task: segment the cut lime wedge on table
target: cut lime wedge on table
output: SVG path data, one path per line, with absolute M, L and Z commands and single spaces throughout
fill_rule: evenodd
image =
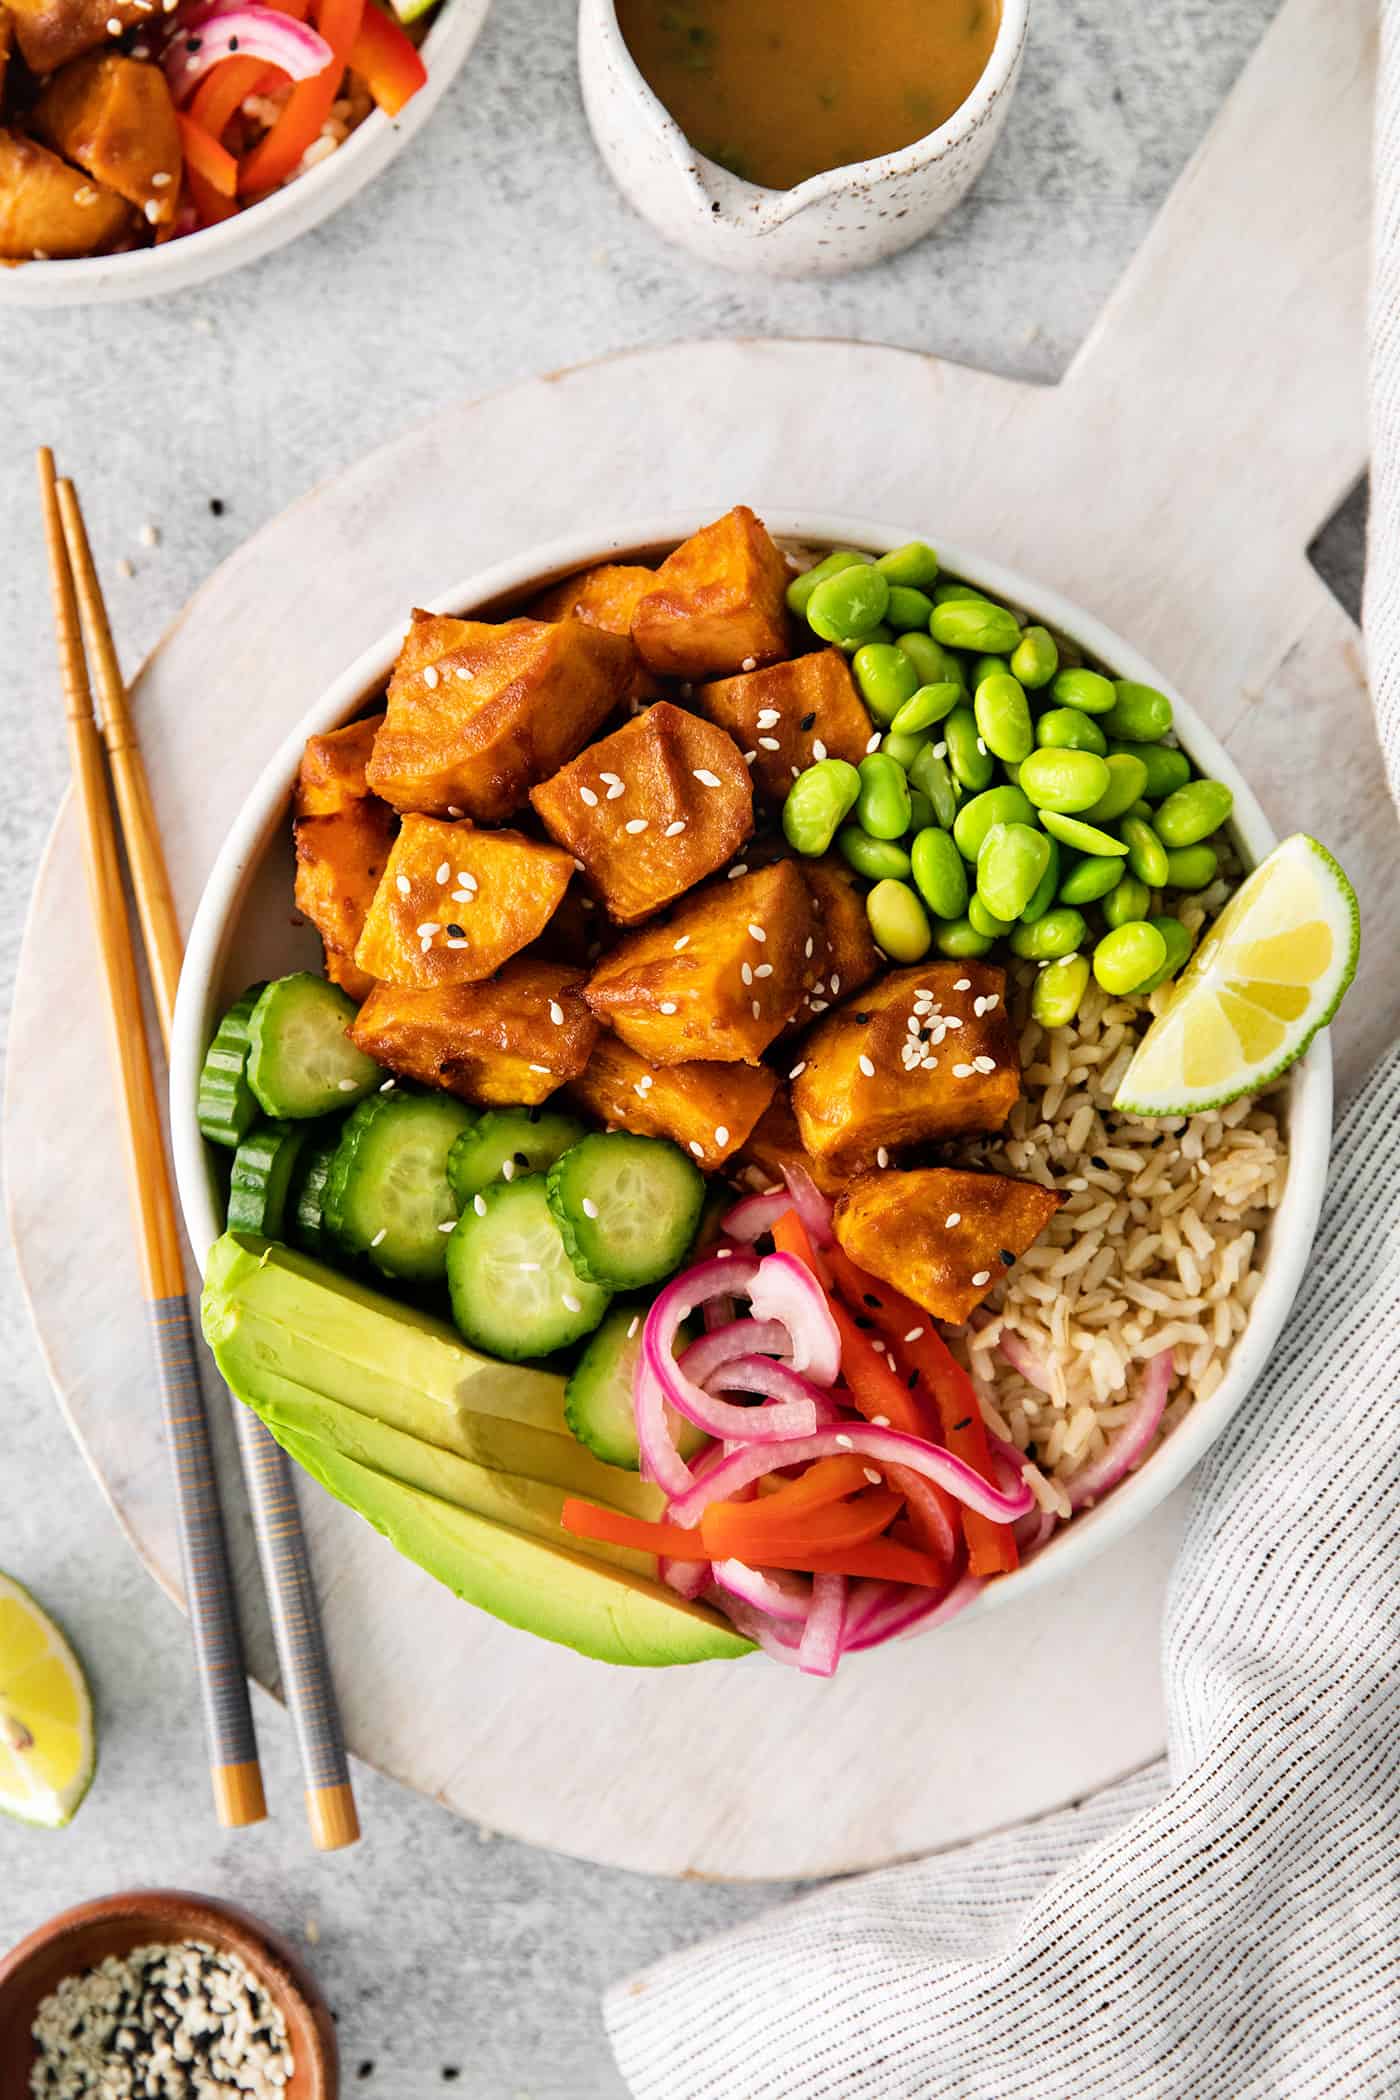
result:
M 1167 1007 L 1148 1030 L 1117 1091 L 1115 1109 L 1140 1116 L 1181 1115 L 1209 1110 L 1261 1089 L 1295 1062 L 1334 1013 L 1355 972 L 1359 945 L 1359 914 L 1356 896 L 1339 864 L 1315 839 L 1299 833 L 1283 841 L 1245 881 L 1210 928 L 1179 980 Z
M 62 1632 L 21 1585 L 0 1573 L 0 1810 L 32 1824 L 55 1828 L 68 1824 L 89 1789 L 95 1762 L 95 1739 L 91 1701 L 82 1668 Z

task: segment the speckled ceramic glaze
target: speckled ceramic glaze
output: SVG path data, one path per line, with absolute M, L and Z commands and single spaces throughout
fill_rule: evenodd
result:
M 742 180 L 697 152 L 641 75 L 618 28 L 614 0 L 580 0 L 579 61 L 584 103 L 599 152 L 626 197 L 659 231 L 704 259 L 733 269 L 780 276 L 832 274 L 871 264 L 921 239 L 960 201 L 981 171 L 1004 125 L 1025 45 L 1029 0 L 1003 0 L 1001 25 L 986 68 L 969 98 L 942 126 L 898 152 L 814 176 L 788 191 L 769 190 Z

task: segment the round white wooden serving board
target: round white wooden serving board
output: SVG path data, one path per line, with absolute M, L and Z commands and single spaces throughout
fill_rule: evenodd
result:
M 1362 892 L 1371 961 L 1344 1012 L 1336 1043 L 1342 1093 L 1399 1021 L 1393 953 L 1400 859 L 1376 756 L 1355 631 L 1305 562 L 1306 543 L 1363 465 L 1362 320 L 1370 27 L 1365 0 L 1291 0 L 1065 383 L 1036 390 L 911 354 L 845 343 L 711 342 L 621 357 L 452 407 L 306 498 L 217 571 L 142 672 L 133 697 L 185 922 L 224 831 L 272 746 L 329 680 L 392 622 L 476 568 L 583 527 L 590 515 L 730 506 L 863 514 L 995 554 L 1091 608 L 1139 643 L 1194 700 L 1249 774 L 1280 833 L 1305 825 L 1337 848 Z M 1157 1634 L 1183 1497 L 1074 1579 L 1027 1604 L 845 1666 L 835 1684 L 807 1682 L 758 1660 L 656 1673 L 613 1671 L 499 1626 L 456 1602 L 348 1512 L 308 1486 L 303 1501 L 350 1745 L 360 1756 L 485 1825 L 563 1851 L 640 1870 L 746 1878 L 823 1875 L 945 1845 L 1062 1804 L 1153 1758 L 1164 1742 Z M 75 822 L 62 811 L 40 875 L 17 988 L 5 1133 L 13 1226 L 36 1322 L 62 1405 L 117 1515 L 157 1581 L 178 1592 L 174 1526 L 131 1245 Z M 258 1674 L 270 1682 L 245 1511 L 231 1518 Z M 238 1494 L 231 1439 L 217 1403 L 231 1505 Z

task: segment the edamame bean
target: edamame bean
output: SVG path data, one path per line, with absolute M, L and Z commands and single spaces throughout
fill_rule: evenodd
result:
M 998 655 L 1009 655 L 1020 640 L 1020 627 L 1009 611 L 983 598 L 947 600 L 936 605 L 930 623 L 930 631 L 934 639 L 945 646 Z
M 1062 878 L 1058 893 L 1061 902 L 1077 906 L 1094 902 L 1110 894 L 1124 877 L 1126 864 L 1121 859 L 1091 856 L 1078 860 Z
M 854 566 L 870 565 L 870 555 L 847 549 L 833 551 L 802 574 L 792 579 L 786 589 L 786 601 L 789 608 L 798 617 L 805 617 L 811 597 L 818 585 L 828 577 Z
M 834 643 L 865 635 L 885 619 L 890 588 L 886 576 L 875 566 L 859 562 L 821 579 L 809 597 L 806 614 L 810 627 L 823 639 Z
M 911 786 L 927 797 L 933 809 L 934 821 L 945 829 L 951 828 L 958 810 L 958 792 L 943 757 L 930 741 L 918 755 L 910 769 Z
M 1115 700 L 1114 686 L 1110 680 L 1100 674 L 1079 666 L 1062 668 L 1053 679 L 1051 689 L 1053 697 L 1059 705 L 1076 707 L 1081 712 L 1092 715 L 1106 715 L 1113 707 Z
M 1230 815 L 1233 805 L 1232 791 L 1224 783 L 1211 779 L 1199 779 L 1172 792 L 1158 807 L 1154 821 L 1154 828 L 1167 849 L 1180 849 L 1195 845 L 1217 830 Z
M 1053 636 L 1044 626 L 1033 625 L 1026 628 L 1010 660 L 1010 669 L 1025 688 L 1035 690 L 1045 687 L 1054 677 L 1059 665 L 1059 652 Z
M 988 910 L 1008 923 L 1014 923 L 1035 893 L 1050 861 L 1050 840 L 1041 830 L 1029 824 L 995 824 L 985 837 L 977 859 L 977 895 Z
M 1097 824 L 1104 824 L 1114 821 L 1131 810 L 1140 798 L 1145 771 L 1141 761 L 1124 752 L 1108 754 L 1104 762 L 1108 772 L 1108 784 L 1100 798 L 1083 813 L 1087 821 Z
M 933 601 L 920 589 L 893 584 L 890 589 L 887 616 L 888 621 L 896 633 L 912 631 L 927 633 L 929 620 L 933 610 Z
M 939 561 L 935 550 L 925 542 L 914 540 L 879 557 L 876 564 L 886 576 L 892 587 L 904 586 L 927 591 L 939 578 Z
M 1170 700 L 1157 689 L 1135 681 L 1119 680 L 1114 683 L 1114 703 L 1104 723 L 1110 737 L 1148 743 L 1156 741 L 1172 728 L 1173 714 Z
M 985 604 L 994 602 L 981 590 L 965 582 L 954 579 L 940 579 L 931 591 L 936 606 L 950 602 L 974 602 Z
M 944 730 L 949 766 L 956 780 L 969 792 L 975 794 L 989 787 L 995 775 L 995 761 L 981 738 L 973 711 L 970 707 L 960 705 L 945 719 Z
M 1124 818 L 1120 828 L 1122 839 L 1127 848 L 1129 865 L 1133 873 L 1151 889 L 1159 889 L 1167 883 L 1169 873 L 1167 850 L 1151 825 L 1139 817 L 1129 815 Z
M 1163 886 L 1188 891 L 1200 890 L 1209 886 L 1216 878 L 1219 862 L 1215 849 L 1204 843 L 1167 852 L 1167 872 Z
M 927 736 L 917 735 L 902 735 L 891 731 L 886 733 L 879 747 L 880 754 L 897 761 L 907 772 L 929 740 Z
M 1075 707 L 1060 707 L 1050 709 L 1040 716 L 1036 724 L 1036 743 L 1042 747 L 1085 750 L 1102 757 L 1107 754 L 1107 740 L 1100 726 L 1092 717 Z
M 1162 967 L 1166 960 L 1167 951 L 1164 936 L 1147 920 L 1135 920 L 1124 923 L 1104 935 L 1095 947 L 1092 960 L 1093 974 L 1102 988 L 1115 997 L 1127 994 Z
M 903 704 L 893 719 L 891 726 L 896 734 L 913 734 L 927 730 L 945 718 L 963 700 L 965 688 L 949 680 L 920 685 L 910 698 Z
M 995 756 L 1009 764 L 1019 764 L 1033 750 L 1035 739 L 1029 708 L 1024 692 L 1018 681 L 1003 669 L 982 679 L 975 689 L 974 714 L 983 741 Z
M 1130 873 L 1125 874 L 1103 901 L 1104 917 L 1109 928 L 1113 929 L 1125 923 L 1146 918 L 1150 911 L 1151 893 L 1146 883 Z
M 872 839 L 884 841 L 901 839 L 908 830 L 911 810 L 909 783 L 903 767 L 882 748 L 880 752 L 864 757 L 857 769 L 861 782 L 855 812 L 860 826 Z
M 1020 763 L 1020 785 L 1027 796 L 1041 810 L 1071 814 L 1090 809 L 1109 787 L 1110 775 L 1105 760 L 1092 752 L 1068 748 L 1047 747 L 1034 750 Z
M 852 660 L 852 667 L 858 689 L 873 719 L 883 728 L 888 727 L 906 701 L 913 696 L 918 684 L 917 672 L 908 658 L 890 643 L 866 642 L 857 649 Z
M 1167 953 L 1165 963 L 1148 978 L 1134 988 L 1135 996 L 1149 996 L 1161 984 L 1177 975 L 1189 957 L 1192 949 L 1192 938 L 1179 920 L 1168 915 L 1154 915 L 1150 922 L 1162 936 L 1166 945 Z
M 1086 921 L 1080 912 L 1070 907 L 1059 907 L 1032 924 L 1021 924 L 1013 929 L 1009 940 L 1013 953 L 1024 960 L 1041 961 L 1055 960 L 1077 953 L 1087 936 Z
M 950 959 L 969 959 L 986 955 L 993 945 L 993 937 L 979 933 L 967 915 L 950 921 L 941 921 L 934 927 L 934 944 L 940 953 Z
M 953 837 L 959 851 L 968 862 L 976 863 L 988 833 L 997 824 L 1034 825 L 1035 810 L 1019 787 L 1007 785 L 990 789 L 964 802 L 956 813 L 952 828 Z
M 974 893 L 969 900 L 967 915 L 970 924 L 975 932 L 989 939 L 1004 937 L 1011 929 L 1012 921 L 1003 919 L 989 909 L 984 900 Z
M 1146 782 L 1141 792 L 1149 803 L 1157 803 L 1188 782 L 1191 776 L 1191 766 L 1186 754 L 1176 747 L 1157 743 L 1134 743 L 1119 740 L 1110 744 L 1110 754 L 1127 754 L 1138 758 L 1146 769 Z
M 847 824 L 837 833 L 836 846 L 854 872 L 875 883 L 884 879 L 907 880 L 911 871 L 910 856 L 903 846 L 892 841 L 872 838 L 856 824 Z
M 966 913 L 969 891 L 963 859 L 949 832 L 938 828 L 926 828 L 916 833 L 911 850 L 912 876 L 921 896 L 938 919 L 957 920 Z
M 1139 818 L 1144 822 L 1151 823 L 1153 816 L 1152 806 L 1144 799 L 1139 799 L 1131 804 L 1125 814 Z
M 1074 955 L 1052 962 L 1037 974 L 1031 996 L 1031 1012 L 1034 1019 L 1045 1028 L 1067 1026 L 1074 1020 L 1090 981 L 1091 967 L 1088 959 L 1080 955 Z
M 1024 925 L 1034 924 L 1047 915 L 1054 903 L 1060 878 L 1060 850 L 1057 842 L 1046 835 L 1051 854 L 1040 882 L 1021 913 L 1021 920 Z
M 915 836 L 921 831 L 936 824 L 932 805 L 927 796 L 921 792 L 911 788 L 910 797 L 911 811 L 909 828 L 911 837 Z
M 834 644 L 849 656 L 854 656 L 860 647 L 868 643 L 893 646 L 895 640 L 894 631 L 887 622 L 881 621 L 868 631 L 838 639 Z
M 931 635 L 911 632 L 899 636 L 895 644 L 914 664 L 920 685 L 954 684 L 962 691 L 966 691 L 966 675 L 962 660 L 933 640 Z
M 782 819 L 785 838 L 797 853 L 813 858 L 826 853 L 837 830 L 857 801 L 861 782 L 856 768 L 841 760 L 827 759 L 806 768 L 793 784 L 784 801 Z
M 866 911 L 872 934 L 877 944 L 892 961 L 905 964 L 917 962 L 927 954 L 932 941 L 932 930 L 921 899 L 904 881 L 882 878 L 866 896 Z
M 1077 817 L 1042 808 L 1040 815 L 1041 825 L 1062 844 L 1087 855 L 1125 856 L 1128 848 L 1121 840 Z M 1080 898 L 1066 900 L 1079 903 Z

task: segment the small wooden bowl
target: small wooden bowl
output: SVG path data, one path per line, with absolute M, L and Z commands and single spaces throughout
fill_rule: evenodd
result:
M 0 1960 L 0 2100 L 28 2100 L 30 2071 L 35 2053 L 30 2030 L 39 2004 L 64 1978 L 142 1945 L 197 1939 L 241 1958 L 282 2012 L 296 2069 L 285 2090 L 286 2100 L 334 2100 L 338 2090 L 338 2052 L 332 2019 L 316 1984 L 289 1946 L 250 1915 L 218 1900 L 179 1890 L 135 1890 L 85 1903 L 63 1913 L 31 1933 Z

